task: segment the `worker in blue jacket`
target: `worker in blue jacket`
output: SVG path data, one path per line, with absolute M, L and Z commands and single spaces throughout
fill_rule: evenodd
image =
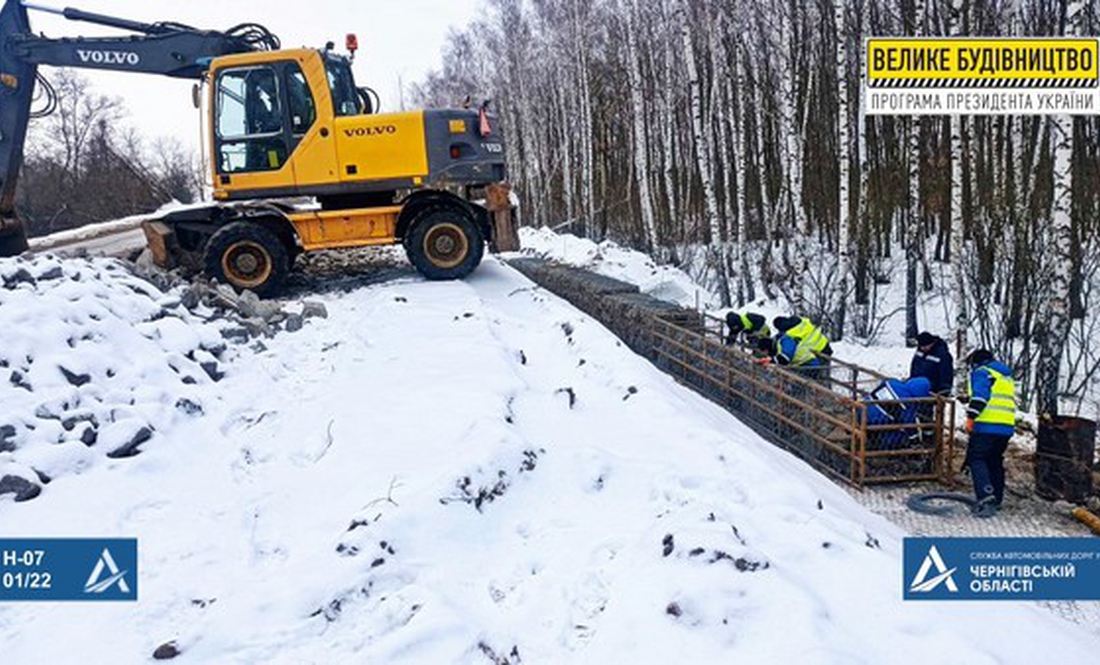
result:
M 974 513 L 981 517 L 990 517 L 996 514 L 1003 501 L 1005 485 L 1004 456 L 1010 439 L 1015 430 L 1016 411 L 1015 386 L 1011 369 L 995 359 L 992 353 L 984 348 L 970 354 L 968 361 L 970 372 L 968 387 L 967 429 L 970 434 L 966 462 L 970 469 L 978 502 Z
M 947 396 L 951 394 L 953 387 L 954 368 L 952 355 L 946 342 L 941 338 L 928 332 L 921 332 L 917 337 L 917 350 L 911 362 L 910 371 L 910 377 L 924 377 L 930 381 L 932 393 Z
M 921 377 L 906 379 L 888 379 L 880 383 L 864 400 L 867 404 L 867 425 L 915 425 L 922 410 L 923 403 L 914 400 L 931 397 L 931 385 L 927 378 Z M 907 429 L 875 431 L 872 443 L 881 448 L 900 448 L 907 444 L 914 447 L 921 442 L 921 430 L 915 426 Z
M 830 342 L 823 332 L 807 318 L 794 316 L 786 317 L 780 316 L 772 320 L 777 331 L 775 358 L 779 364 L 795 367 L 813 368 L 826 366 L 832 353 Z

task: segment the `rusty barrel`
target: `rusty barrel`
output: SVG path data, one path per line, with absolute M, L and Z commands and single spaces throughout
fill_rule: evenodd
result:
M 1075 417 L 1061 416 L 1041 422 L 1038 435 L 1035 466 L 1036 493 L 1045 498 L 1055 500 L 1060 499 L 1081 504 L 1093 491 L 1093 473 L 1097 425 L 1094 421 Z

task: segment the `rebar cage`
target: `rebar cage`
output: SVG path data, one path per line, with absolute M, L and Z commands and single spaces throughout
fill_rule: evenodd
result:
M 650 357 L 655 364 L 687 386 L 727 409 L 760 434 L 810 463 L 827 475 L 859 487 L 869 484 L 921 481 L 948 482 L 954 445 L 955 401 L 940 396 L 901 400 L 872 399 L 869 393 L 887 377 L 874 371 L 833 358 L 822 368 L 795 368 L 764 364 L 747 347 L 725 344 L 721 320 L 703 316 L 692 322 L 653 315 L 650 320 Z M 869 410 L 875 408 L 909 416 L 870 424 Z

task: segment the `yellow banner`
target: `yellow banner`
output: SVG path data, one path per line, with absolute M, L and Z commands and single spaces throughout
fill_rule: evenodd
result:
M 1072 88 L 1096 87 L 1100 73 L 1100 38 L 869 38 L 866 42 L 866 62 L 868 85 L 874 87 L 933 88 L 948 87 L 1049 87 Z

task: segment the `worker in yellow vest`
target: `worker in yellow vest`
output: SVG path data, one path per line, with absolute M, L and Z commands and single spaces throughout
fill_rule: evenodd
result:
M 1015 430 L 1016 413 L 1015 386 L 1011 369 L 995 359 L 992 353 L 985 349 L 978 349 L 968 356 L 970 371 L 968 387 L 967 430 L 970 434 L 965 463 L 971 470 L 977 502 L 974 513 L 980 517 L 993 517 L 1003 502 L 1005 483 L 1004 456 L 1010 439 Z
M 756 349 L 760 338 L 771 336 L 771 331 L 767 324 L 766 319 L 763 315 L 751 312 L 744 313 L 728 312 L 726 318 L 728 333 L 726 340 L 726 345 L 732 346 L 740 340 L 747 346 Z
M 777 332 L 775 359 L 780 364 L 795 367 L 822 367 L 828 364 L 832 351 L 829 341 L 822 331 L 806 317 L 787 317 L 779 316 L 772 321 Z

